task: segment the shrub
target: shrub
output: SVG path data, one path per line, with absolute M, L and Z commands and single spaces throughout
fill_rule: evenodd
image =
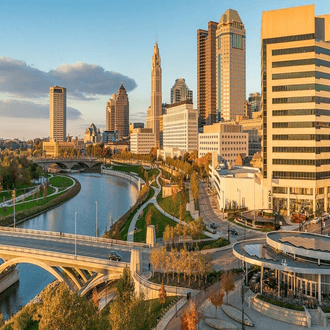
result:
M 269 298 L 264 296 L 258 295 L 257 294 L 257 298 L 266 302 L 270 303 L 270 304 L 278 306 L 283 308 L 292 309 L 290 310 L 304 311 L 304 307 L 300 305 L 292 304 L 285 302 L 284 302 L 274 299 Z

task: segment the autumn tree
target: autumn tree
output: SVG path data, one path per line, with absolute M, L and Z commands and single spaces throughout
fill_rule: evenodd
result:
M 234 290 L 235 288 L 235 286 L 232 273 L 230 272 L 224 272 L 221 277 L 221 288 L 226 294 L 227 304 L 228 302 L 228 293 Z
M 223 302 L 224 294 L 224 292 L 217 287 L 218 288 L 216 288 L 210 292 L 209 299 L 210 301 L 215 307 L 216 308 L 215 317 L 217 317 L 217 308 L 221 306 Z
M 181 319 L 181 330 L 196 330 L 199 321 L 199 317 L 197 309 L 195 303 L 194 304 L 191 300 L 189 307 L 189 308 L 183 315 Z
M 123 270 L 123 273 L 117 283 L 117 290 L 119 298 L 124 301 L 129 301 L 133 298 L 134 294 L 135 286 L 133 278 L 132 278 L 130 269 L 126 266 Z
M 146 215 L 145 220 L 146 227 L 150 225 L 151 225 L 152 213 L 151 208 L 149 208 Z
M 96 287 L 94 287 L 93 292 L 93 302 L 96 308 L 98 309 L 99 305 L 99 302 L 98 295 Z
M 167 294 L 164 286 L 164 285 L 163 281 L 160 289 L 159 292 L 159 303 L 162 304 L 162 309 L 163 307 L 163 306 L 165 303 Z

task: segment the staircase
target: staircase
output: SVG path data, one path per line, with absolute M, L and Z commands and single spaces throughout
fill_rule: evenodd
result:
M 319 311 L 316 309 L 308 309 L 309 314 L 310 312 L 311 318 L 311 323 L 312 327 L 315 326 L 322 326 L 322 323 Z

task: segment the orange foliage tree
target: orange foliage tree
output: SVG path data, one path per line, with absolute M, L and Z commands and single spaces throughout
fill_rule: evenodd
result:
M 195 303 L 194 304 L 191 300 L 189 308 L 183 315 L 181 319 L 181 330 L 196 330 L 199 320 L 199 318 L 198 311 L 197 311 Z
M 225 293 L 221 290 L 218 289 L 211 291 L 209 297 L 210 302 L 216 307 L 216 310 L 215 317 L 217 317 L 217 308 L 221 306 L 223 302 L 224 294 Z
M 227 304 L 228 302 L 228 293 L 234 290 L 235 288 L 235 286 L 232 273 L 226 272 L 224 272 L 221 277 L 221 288 L 226 294 L 227 300 Z

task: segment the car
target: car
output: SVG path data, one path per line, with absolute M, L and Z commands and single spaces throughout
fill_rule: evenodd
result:
M 315 224 L 319 223 L 320 219 L 321 218 L 313 218 L 315 219 L 311 220 L 311 223 Z
M 238 235 L 238 231 L 234 228 L 232 227 L 230 230 L 230 232 L 234 235 Z
M 217 227 L 215 223 L 213 221 L 210 225 L 210 226 L 212 229 L 216 229 Z
M 110 251 L 109 254 L 109 260 L 120 261 L 121 261 L 121 257 L 120 254 L 119 254 L 115 251 Z

